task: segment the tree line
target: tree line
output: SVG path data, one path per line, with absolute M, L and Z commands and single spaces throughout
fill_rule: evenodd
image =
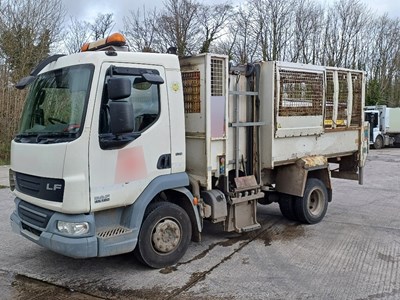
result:
M 144 7 L 134 10 L 127 9 L 127 14 L 123 18 L 123 28 L 115 28 L 116 23 L 112 13 L 101 13 L 91 22 L 83 21 L 67 15 L 66 9 L 59 0 L 2 0 L 0 5 L 0 162 L 8 160 L 9 142 L 17 129 L 26 91 L 18 91 L 12 88 L 19 79 L 29 74 L 30 70 L 41 60 L 52 53 L 78 53 L 83 43 L 102 38 L 115 31 L 121 31 L 126 35 L 131 51 L 156 52 L 166 52 L 171 46 L 175 47 L 178 55 L 183 56 L 206 52 L 211 52 L 228 55 L 233 62 L 240 64 L 264 60 L 277 60 L 360 69 L 367 71 L 366 104 L 385 104 L 391 106 L 400 106 L 400 20 L 385 15 L 378 15 L 360 0 L 339 0 L 330 5 L 324 5 L 316 0 L 246 0 L 237 5 L 233 5 L 229 2 L 214 4 L 205 4 L 197 0 L 164 0 L 162 7 L 151 9 Z

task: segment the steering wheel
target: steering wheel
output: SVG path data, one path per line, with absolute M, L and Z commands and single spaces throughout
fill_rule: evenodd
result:
M 50 117 L 49 116 L 48 121 L 52 124 L 60 123 L 63 124 L 68 124 L 64 121 L 56 118 Z

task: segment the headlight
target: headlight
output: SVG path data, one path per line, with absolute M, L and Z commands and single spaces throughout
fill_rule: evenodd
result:
M 74 223 L 62 221 L 58 221 L 57 224 L 57 229 L 62 233 L 73 235 L 81 235 L 85 234 L 89 232 L 89 223 L 87 222 Z

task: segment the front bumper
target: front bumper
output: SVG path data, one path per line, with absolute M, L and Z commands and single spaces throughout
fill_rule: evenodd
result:
M 68 215 L 57 213 L 52 213 L 44 227 L 38 226 L 37 222 L 27 220 L 22 220 L 18 213 L 19 205 L 21 200 L 16 197 L 15 202 L 17 209 L 11 214 L 10 218 L 12 230 L 16 233 L 23 236 L 39 245 L 66 256 L 77 258 L 86 258 L 98 256 L 98 240 L 95 235 L 94 216 L 82 214 L 78 215 Z M 60 220 L 71 222 L 88 222 L 90 225 L 90 231 L 86 235 L 79 237 L 72 237 L 64 235 L 58 232 L 57 227 L 57 221 Z M 30 214 L 35 214 L 40 217 L 44 215 L 43 213 L 36 212 L 27 206 L 26 211 Z

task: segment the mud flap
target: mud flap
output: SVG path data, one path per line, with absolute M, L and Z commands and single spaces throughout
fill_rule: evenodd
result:
M 321 179 L 324 183 L 328 189 L 331 188 L 330 178 L 328 168 L 328 162 L 325 156 L 311 156 L 299 159 L 293 164 L 279 167 L 277 171 L 276 182 L 276 190 L 281 193 L 302 197 L 304 193 L 306 182 L 310 172 L 312 172 L 314 177 Z M 327 172 L 322 172 L 325 170 Z

